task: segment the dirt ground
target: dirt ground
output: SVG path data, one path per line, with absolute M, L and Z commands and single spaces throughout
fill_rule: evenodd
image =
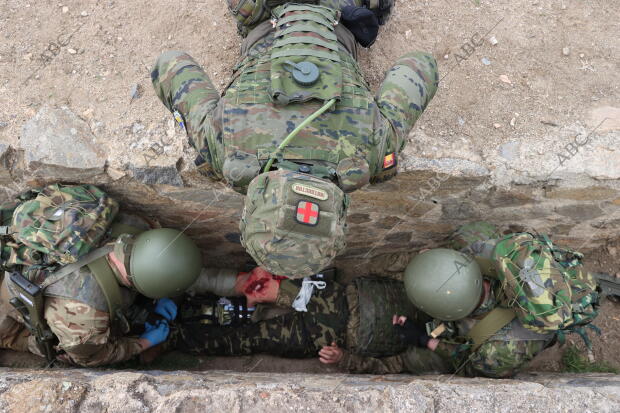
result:
M 394 16 L 382 30 L 375 46 L 361 53 L 361 66 L 372 87 L 377 88 L 392 62 L 409 49 L 430 50 L 439 60 L 442 83 L 433 102 L 419 123 L 410 143 L 421 156 L 463 156 L 486 163 L 491 169 L 499 164 L 496 147 L 507 142 L 561 133 L 577 126 L 593 128 L 607 108 L 619 106 L 620 2 L 601 0 L 505 0 L 437 1 L 398 0 Z M 0 0 L 0 142 L 17 144 L 22 126 L 45 103 L 68 106 L 89 123 L 97 139 L 116 149 L 110 155 L 111 166 L 120 168 L 127 164 L 140 164 L 149 145 L 165 135 L 171 119 L 150 87 L 149 69 L 162 50 L 183 49 L 200 61 L 218 88 L 223 89 L 236 59 L 241 41 L 223 0 L 169 2 L 164 0 L 108 1 L 37 1 Z M 604 335 L 595 339 L 595 358 L 620 367 L 620 304 L 605 302 L 598 323 Z M 620 243 L 615 242 L 588 259 L 592 267 L 614 273 L 619 271 L 617 267 Z M 322 369 L 315 361 L 294 365 L 269 361 L 255 367 L 258 371 L 275 367 L 309 370 Z M 553 347 L 536 367 L 557 370 L 558 351 Z M 180 140 L 165 148 L 171 157 L 188 150 Z M 251 368 L 258 358 L 243 358 L 238 364 L 241 371 Z M 139 85 L 136 98 L 131 98 L 133 86 Z M 206 364 L 228 366 L 223 360 Z M 548 145 L 563 145 L 559 140 Z

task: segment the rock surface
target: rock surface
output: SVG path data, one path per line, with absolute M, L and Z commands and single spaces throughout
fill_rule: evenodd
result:
M 520 381 L 452 378 L 446 377 L 315 375 L 291 375 L 252 373 L 210 372 L 201 374 L 185 372 L 98 372 L 79 370 L 18 371 L 2 369 L 0 373 L 0 409 L 6 413 L 39 411 L 92 413 L 107 412 L 237 412 L 251 410 L 255 412 L 315 412 L 336 411 L 369 412 L 388 411 L 412 413 L 423 412 L 540 412 L 544 411 L 581 412 L 587 411 L 616 412 L 620 409 L 620 377 L 611 375 L 551 376 L 523 376 Z

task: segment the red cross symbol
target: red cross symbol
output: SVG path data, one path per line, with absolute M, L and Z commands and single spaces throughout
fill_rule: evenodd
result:
M 296 218 L 297 222 L 307 225 L 314 226 L 318 223 L 320 209 L 318 205 L 314 203 L 306 201 L 299 201 L 297 208 L 297 213 Z

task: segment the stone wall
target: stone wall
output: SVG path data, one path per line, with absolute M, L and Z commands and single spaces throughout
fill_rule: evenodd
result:
M 446 377 L 320 375 L 211 372 L 206 373 L 174 372 L 120 372 L 73 370 L 52 370 L 40 371 L 0 369 L 0 410 L 7 413 L 22 412 L 77 412 L 81 413 L 120 412 L 223 412 L 232 413 L 244 411 L 263 412 L 328 412 L 332 411 L 425 413 L 440 412 L 577 412 L 616 412 L 620 410 L 620 381 L 618 376 L 606 375 L 523 376 L 520 381 L 507 380 L 465 379 Z

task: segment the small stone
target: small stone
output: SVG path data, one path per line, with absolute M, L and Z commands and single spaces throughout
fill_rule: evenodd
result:
M 513 84 L 507 75 L 500 75 L 499 77 L 500 81 L 501 81 L 508 84 Z
M 458 120 L 459 125 L 462 126 L 465 124 L 465 120 L 463 118 L 459 117 Z
M 618 256 L 617 255 L 617 249 L 616 247 L 608 246 L 607 248 L 610 255 L 614 257 Z
M 132 100 L 140 98 L 142 90 L 141 85 L 138 83 L 137 83 L 133 85 L 130 91 L 130 94 L 131 102 Z
M 94 110 L 91 108 L 89 108 L 82 112 L 82 115 L 81 113 L 82 118 L 89 120 L 92 119 Z
M 67 6 L 63 6 L 62 9 L 62 13 L 65 14 L 69 11 L 69 8 Z
M 82 11 L 80 15 L 83 17 L 87 17 L 89 15 L 87 11 Z
M 412 31 L 411 30 L 407 30 L 405 33 L 406 40 L 407 39 L 411 39 L 412 35 Z
M 494 128 L 498 129 L 502 127 L 503 126 L 499 123 L 495 123 L 493 124 Z
M 584 58 L 585 56 L 585 54 L 584 53 L 580 53 L 579 56 L 580 58 Z
M 486 58 L 482 58 L 481 61 L 484 65 L 488 65 L 487 66 L 491 64 L 491 62 L 488 58 L 484 57 Z
M 135 134 L 136 134 L 145 129 L 145 126 L 137 122 L 133 124 L 132 129 L 132 133 Z
M 498 41 L 495 36 L 491 36 L 489 39 L 490 44 L 494 46 L 498 44 Z
M 67 49 L 68 53 L 72 54 L 76 54 L 77 52 L 76 50 L 72 48 L 69 48 Z
M 6 122 L 0 121 L 0 129 L 2 129 L 8 126 L 8 123 Z
M 444 59 L 447 60 L 449 59 L 449 54 L 445 54 L 447 55 L 444 55 Z
M 516 123 L 516 119 L 517 118 L 513 117 L 510 122 L 510 126 L 514 128 Z
M 570 54 L 570 48 L 568 47 L 564 47 L 562 50 L 562 54 L 565 56 L 569 56 Z

